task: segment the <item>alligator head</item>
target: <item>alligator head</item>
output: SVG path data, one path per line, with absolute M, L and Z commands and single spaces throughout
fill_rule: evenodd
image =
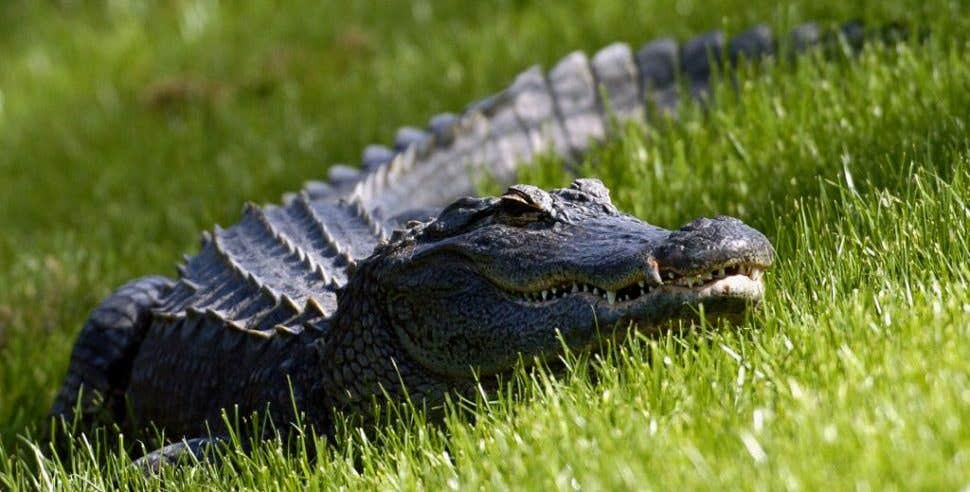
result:
M 516 185 L 499 198 L 464 198 L 448 206 L 432 222 L 412 224 L 360 265 L 339 311 L 352 311 L 351 302 L 359 302 L 356 312 L 375 310 L 382 330 L 399 349 L 396 355 L 416 364 L 427 374 L 451 381 L 506 372 L 522 357 L 548 359 L 562 353 L 563 340 L 572 349 L 583 350 L 623 332 L 632 321 L 642 330 L 657 330 L 676 321 L 693 319 L 702 307 L 706 317 L 737 316 L 762 299 L 761 273 L 773 263 L 773 249 L 764 235 L 733 218 L 697 219 L 672 232 L 617 211 L 606 189 L 598 180 L 580 179 L 567 188 L 547 192 L 532 186 Z M 357 326 L 343 329 L 347 336 L 369 328 Z M 367 308 L 358 307 L 361 296 L 369 298 Z

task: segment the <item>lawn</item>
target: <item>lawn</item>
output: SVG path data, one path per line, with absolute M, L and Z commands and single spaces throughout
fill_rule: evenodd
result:
M 66 488 L 283 489 L 323 488 L 802 489 L 965 489 L 970 486 L 970 106 L 970 16 L 964 2 L 899 0 L 856 4 L 836 1 L 705 1 L 465 2 L 248 2 L 243 5 L 212 1 L 14 2 L 0 8 L 0 489 Z M 542 370 L 520 371 L 510 390 L 435 427 L 411 412 L 367 435 L 350 428 L 338 435 L 302 443 L 317 450 L 316 460 L 271 443 L 216 464 L 167 471 L 157 478 L 133 474 L 124 455 L 78 445 L 62 462 L 44 458 L 35 436 L 65 371 L 73 339 L 91 307 L 127 278 L 153 273 L 171 274 L 182 253 L 196 251 L 200 230 L 236 221 L 244 202 L 272 203 L 337 162 L 357 162 L 365 144 L 390 141 L 395 130 L 499 90 L 531 64 L 550 65 L 573 49 L 594 50 L 618 39 L 638 44 L 667 34 L 682 39 L 714 28 L 736 33 L 761 21 L 781 32 L 805 20 L 836 22 L 859 18 L 872 25 L 898 19 L 930 30 L 928 40 L 867 48 L 859 56 L 807 57 L 739 71 L 736 84 L 719 84 L 711 109 L 687 108 L 678 119 L 627 128 L 588 156 L 578 173 L 603 179 L 620 208 L 654 224 L 672 228 L 700 215 L 734 214 L 767 234 L 778 252 L 763 307 L 739 326 L 705 326 L 655 339 L 639 338 L 596 356 L 570 355 L 571 372 L 554 378 Z M 522 173 L 521 181 L 556 187 L 570 178 L 555 158 L 543 158 Z

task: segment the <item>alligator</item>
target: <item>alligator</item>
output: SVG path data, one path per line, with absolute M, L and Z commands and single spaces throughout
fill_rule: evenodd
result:
M 158 463 L 219 439 L 225 410 L 266 413 L 277 424 L 299 421 L 325 431 L 334 427 L 335 415 L 369 415 L 376 401 L 408 399 L 438 409 L 450 394 L 465 394 L 506 374 L 520 361 L 554 360 L 566 350 L 588 351 L 627 332 L 631 322 L 642 332 L 654 333 L 697 316 L 735 318 L 759 302 L 763 294 L 762 272 L 772 264 L 774 252 L 764 235 L 732 217 L 699 218 L 674 231 L 660 228 L 618 211 L 601 182 L 579 178 L 566 188 L 547 191 L 514 182 L 517 168 L 539 154 L 553 153 L 572 163 L 625 122 L 640 121 L 657 112 L 675 115 L 681 99 L 708 100 L 713 73 L 732 64 L 780 54 L 770 28 L 761 25 L 729 39 L 717 31 L 678 44 L 674 39 L 653 40 L 634 52 L 626 43 L 611 44 L 590 58 L 580 51 L 568 55 L 546 73 L 536 66 L 520 74 L 506 90 L 471 104 L 462 113 L 433 116 L 426 131 L 407 126 L 398 131 L 393 148 L 375 145 L 365 148 L 360 171 L 340 164 L 329 168 L 329 182 L 312 182 L 277 205 L 247 205 L 238 224 L 203 233 L 199 252 L 178 266 L 178 278 L 144 277 L 124 285 L 94 309 L 76 340 L 66 377 L 49 413 L 87 428 L 113 424 L 127 432 L 161 428 L 169 439 L 187 439 L 147 456 Z M 814 23 L 794 28 L 786 44 L 796 53 L 835 39 Z M 509 188 L 499 197 L 473 198 L 477 179 L 484 175 Z M 857 48 L 864 35 L 859 23 L 848 23 L 837 32 L 840 45 Z

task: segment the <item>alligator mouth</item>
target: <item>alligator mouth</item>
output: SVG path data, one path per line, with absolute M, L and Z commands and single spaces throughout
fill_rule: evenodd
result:
M 761 298 L 763 291 L 762 275 L 766 267 L 758 264 L 738 262 L 734 262 L 702 271 L 684 274 L 670 270 L 660 270 L 652 275 L 653 279 L 648 280 L 644 275 L 612 289 L 592 283 L 587 280 L 559 280 L 541 288 L 526 290 L 505 290 L 517 302 L 532 305 L 539 305 L 551 303 L 572 297 L 580 297 L 594 300 L 607 306 L 621 308 L 626 305 L 634 305 L 653 296 L 669 293 L 691 294 L 698 299 L 722 297 L 744 298 L 757 301 Z

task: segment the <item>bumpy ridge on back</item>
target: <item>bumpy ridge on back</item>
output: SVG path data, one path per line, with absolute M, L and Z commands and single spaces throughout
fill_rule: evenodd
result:
M 729 39 L 720 30 L 696 36 L 679 45 L 674 39 L 664 38 L 649 42 L 634 52 L 626 43 L 612 43 L 590 57 L 579 51 L 568 54 L 546 74 L 537 65 L 520 74 L 506 90 L 472 103 L 459 115 L 447 113 L 432 117 L 425 131 L 408 125 L 398 130 L 392 147 L 372 145 L 365 148 L 360 171 L 342 164 L 330 168 L 330 183 L 310 182 L 304 191 L 312 198 L 353 197 L 388 228 L 396 226 L 388 219 L 407 210 L 442 206 L 453 200 L 474 193 L 476 181 L 486 175 L 504 185 L 513 183 L 517 166 L 540 153 L 551 151 L 570 161 L 578 159 L 594 141 L 604 140 L 617 123 L 631 120 L 642 121 L 653 111 L 675 115 L 681 95 L 679 87 L 686 84 L 690 98 L 707 100 L 713 73 L 742 59 L 757 60 L 776 54 L 779 44 L 769 27 L 760 24 Z M 827 34 L 813 22 L 795 27 L 784 44 L 793 55 L 820 44 L 831 46 L 843 39 L 852 49 L 860 45 L 864 35 L 860 23 L 850 21 L 835 34 Z
M 336 310 L 336 291 L 347 282 L 349 271 L 400 225 L 394 222 L 407 211 L 440 207 L 461 197 L 474 194 L 476 181 L 486 175 L 506 186 L 514 182 L 518 165 L 541 153 L 552 152 L 570 161 L 580 158 L 593 142 L 602 140 L 626 120 L 642 121 L 655 112 L 675 115 L 684 85 L 693 99 L 707 101 L 713 75 L 729 64 L 771 56 L 779 50 L 770 28 L 758 25 L 729 39 L 719 30 L 697 36 L 681 44 L 666 38 L 649 42 L 635 52 L 626 43 L 613 43 L 589 57 L 578 50 L 566 56 L 547 73 L 536 65 L 521 73 L 507 89 L 471 104 L 459 115 L 443 114 L 431 118 L 426 131 L 413 127 L 399 128 L 392 147 L 371 144 L 364 150 L 361 171 L 341 164 L 330 168 L 330 183 L 312 182 L 300 193 L 287 196 L 283 206 L 247 207 L 242 222 L 204 239 L 202 252 L 179 269 L 183 276 L 160 311 L 171 315 L 187 309 L 210 312 L 245 329 L 265 330 L 292 322 L 303 314 L 308 303 L 325 316 Z M 851 50 L 858 49 L 864 34 L 859 23 L 847 23 L 840 31 L 842 37 L 826 34 L 813 23 L 797 26 L 787 42 L 792 53 L 843 40 Z
M 200 253 L 180 267 L 181 278 L 157 311 L 161 317 L 179 318 L 188 314 L 218 319 L 232 327 L 259 332 L 286 329 L 314 318 L 330 316 L 336 310 L 336 291 L 347 283 L 348 271 L 359 260 L 368 256 L 385 236 L 383 226 L 358 202 L 345 199 L 313 199 L 306 193 L 301 193 L 284 206 L 258 207 L 250 204 L 245 207 L 242 220 L 228 229 L 216 226 L 212 234 L 204 234 Z

